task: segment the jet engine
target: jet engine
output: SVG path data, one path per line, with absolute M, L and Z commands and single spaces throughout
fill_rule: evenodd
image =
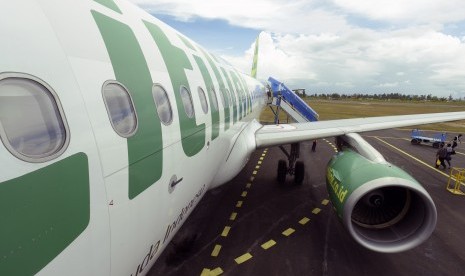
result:
M 431 198 L 424 188 L 412 177 L 401 169 L 389 163 L 370 145 L 357 134 L 348 134 L 337 138 L 337 143 L 340 150 L 328 163 L 326 174 L 326 180 L 328 192 L 333 205 L 338 216 L 349 233 L 358 243 L 371 250 L 388 253 L 405 251 L 417 246 L 430 237 L 435 227 L 437 219 L 436 208 Z

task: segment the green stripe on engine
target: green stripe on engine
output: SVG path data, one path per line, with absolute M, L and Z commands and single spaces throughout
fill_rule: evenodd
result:
M 80 235 L 88 226 L 90 218 L 90 201 L 88 159 L 84 153 L 79 153 L 65 159 L 33 172 L 0 184 L 0 275 L 32 275 L 38 272 L 56 257 Z

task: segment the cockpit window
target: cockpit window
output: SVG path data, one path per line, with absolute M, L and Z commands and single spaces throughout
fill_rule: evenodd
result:
M 69 132 L 61 105 L 56 95 L 50 86 L 43 81 L 33 76 L 19 73 L 5 73 L 0 75 L 0 136 L 3 143 L 9 151 L 19 159 L 30 162 L 44 162 L 53 159 L 61 154 L 66 148 L 69 142 Z
M 127 89 L 121 84 L 115 81 L 107 81 L 103 86 L 103 95 L 108 114 L 112 125 L 117 134 L 125 138 L 132 136 L 137 130 L 137 118 L 134 107 L 133 102 Z

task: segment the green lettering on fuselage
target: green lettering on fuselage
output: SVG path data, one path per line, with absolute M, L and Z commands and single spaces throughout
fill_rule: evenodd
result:
M 212 141 L 219 136 L 219 122 L 220 118 L 219 115 L 219 111 L 214 109 L 212 104 L 215 98 L 213 97 L 212 93 L 214 93 L 211 88 L 212 86 L 213 88 L 213 82 L 211 77 L 204 62 L 203 61 L 200 57 L 194 55 L 194 58 L 199 68 L 205 83 L 207 90 L 206 92 L 208 96 L 210 104 L 210 108 L 212 124 L 212 135 L 211 139 Z
M 78 153 L 40 169 L 0 184 L 0 275 L 34 275 L 60 254 L 66 248 L 86 229 L 90 220 L 90 186 L 88 157 L 83 153 Z
M 99 28 L 110 58 L 116 79 L 127 87 L 133 99 L 138 118 L 138 130 L 133 136 L 127 139 L 129 164 L 129 190 L 128 195 L 130 199 L 134 198 L 156 182 L 161 178 L 162 172 L 163 160 L 161 123 L 157 115 L 156 108 L 151 92 L 153 83 L 150 74 L 145 58 L 138 42 L 133 32 L 130 27 L 109 17 L 94 11 L 92 11 L 93 16 Z
M 181 49 L 173 45 L 163 31 L 156 25 L 145 20 L 144 23 L 158 47 L 165 63 L 170 77 L 176 101 L 180 125 L 183 150 L 188 157 L 193 156 L 202 150 L 205 144 L 206 133 L 205 124 L 196 125 L 195 114 L 193 118 L 189 118 L 184 110 L 182 99 L 180 94 L 180 90 L 182 86 L 186 87 L 191 92 L 185 69 L 192 70 L 192 66 L 185 52 Z
M 237 98 L 235 90 L 236 91 L 237 91 L 233 86 L 230 78 L 226 71 L 222 66 L 221 68 L 220 68 L 223 74 L 224 75 L 230 90 L 231 95 L 231 99 L 233 103 L 233 124 L 236 123 L 237 119 Z
M 220 88 L 220 89 L 219 93 L 222 93 L 222 97 L 224 100 L 223 102 L 224 106 L 225 130 L 229 129 L 230 117 L 229 98 L 227 94 L 225 85 L 220 73 L 216 65 L 208 53 L 202 49 L 201 49 L 203 53 L 214 73 Z
M 113 0 L 93 0 L 98 3 L 99 3 L 104 6 L 118 13 L 122 14 L 122 12 L 121 11 Z

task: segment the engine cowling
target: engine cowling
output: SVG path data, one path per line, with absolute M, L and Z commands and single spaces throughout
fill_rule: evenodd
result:
M 435 227 L 437 219 L 437 214 L 435 205 L 428 193 L 414 178 L 399 168 L 387 162 L 374 162 L 350 149 L 345 149 L 334 156 L 327 165 L 326 180 L 328 192 L 336 213 L 351 236 L 360 244 L 371 250 L 388 253 L 408 250 L 418 245 L 429 238 Z

